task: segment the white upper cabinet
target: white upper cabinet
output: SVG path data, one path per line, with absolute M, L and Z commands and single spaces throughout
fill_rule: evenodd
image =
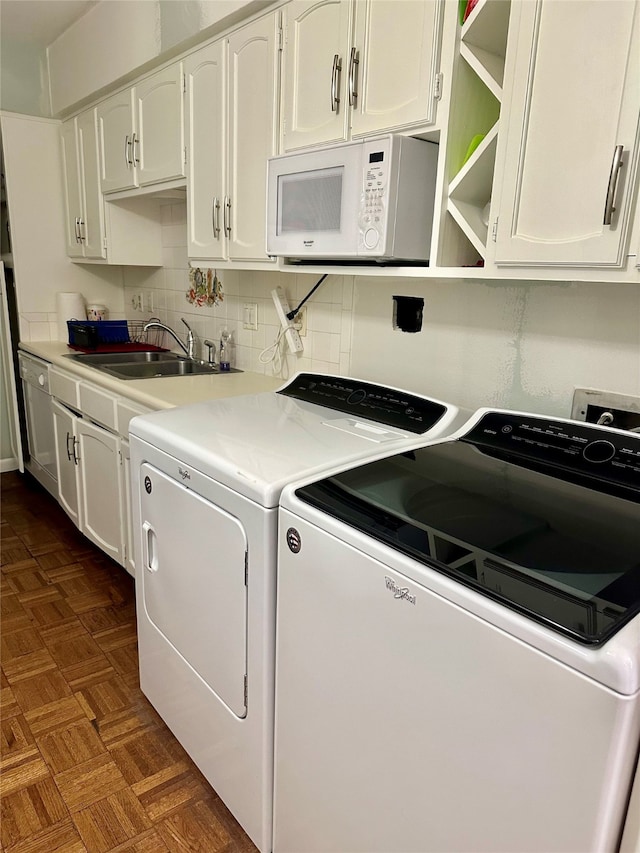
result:
M 225 41 L 218 41 L 186 57 L 184 64 L 186 83 L 185 116 L 185 133 L 187 149 L 187 207 L 188 257 L 216 260 L 223 260 L 226 256 L 226 241 L 222 226 L 222 215 L 225 192 L 225 181 L 226 119 L 224 111 L 225 73 Z
M 279 15 L 271 14 L 233 33 L 228 41 L 228 201 L 223 217 L 228 239 L 229 260 L 266 260 L 266 176 L 267 159 L 277 153 L 278 107 L 279 86 L 278 65 Z
M 176 63 L 142 80 L 132 88 L 118 93 L 99 104 L 97 110 L 101 160 L 101 188 L 103 193 L 134 189 L 138 187 L 184 178 L 183 80 L 182 63 Z
M 439 69 L 441 21 L 444 5 L 438 0 L 360 0 L 354 4 L 355 22 L 353 45 L 350 50 L 349 69 L 352 78 L 347 80 L 347 94 L 351 109 L 351 135 L 355 136 L 402 128 L 429 126 L 435 123 L 437 102 L 436 88 Z
M 105 258 L 104 237 L 103 203 L 99 185 L 99 172 L 95 109 L 91 109 L 62 124 L 61 131 L 62 159 L 65 194 L 66 234 L 67 253 L 70 257 L 100 259 Z
M 502 174 L 495 254 L 496 264 L 522 266 L 621 268 L 625 263 L 631 202 L 637 174 L 639 142 L 640 78 L 639 8 L 635 0 L 595 0 L 577 5 L 573 0 L 538 0 L 513 4 L 504 104 L 509 112 L 506 124 L 501 123 L 496 174 Z
M 443 0 L 292 0 L 284 9 L 283 150 L 287 150 L 387 131 L 430 126 L 435 122 L 443 8 Z
M 185 60 L 187 97 L 186 110 L 188 175 L 187 190 L 188 257 L 196 259 L 262 262 L 270 260 L 265 254 L 266 160 L 276 153 L 278 105 L 278 53 L 279 13 L 273 13 L 233 32 L 229 38 L 212 44 L 194 53 Z

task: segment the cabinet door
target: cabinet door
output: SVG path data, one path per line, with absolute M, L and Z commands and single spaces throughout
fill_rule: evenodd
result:
M 119 438 L 94 424 L 84 420 L 78 420 L 76 427 L 78 440 L 80 465 L 81 532 L 111 557 L 122 565 L 123 561 L 123 536 L 122 483 L 120 467 Z
M 225 61 L 225 42 L 219 41 L 186 57 L 184 66 L 186 82 L 185 129 L 187 152 L 187 199 L 188 257 L 221 260 L 226 257 L 226 240 L 222 221 L 225 190 L 225 153 L 226 123 L 224 111 Z
M 283 147 L 285 151 L 315 144 L 340 141 L 347 139 L 349 106 L 346 93 L 351 35 L 351 0 L 293 0 L 283 10 L 284 31 L 283 98 Z
M 266 160 L 276 153 L 277 77 L 277 19 L 275 14 L 271 14 L 239 30 L 230 37 L 228 42 L 229 72 L 228 98 L 229 132 L 228 194 L 229 206 L 224 212 L 223 219 L 231 226 L 227 234 L 229 259 L 254 260 L 266 261 Z
M 80 168 L 83 221 L 81 228 L 83 255 L 88 258 L 106 258 L 106 251 L 104 247 L 104 237 L 103 202 L 99 182 L 99 159 L 96 120 L 96 109 L 91 109 L 77 117 L 77 128 L 78 150 Z
M 348 98 L 354 101 L 351 114 L 351 132 L 355 136 L 410 126 L 426 126 L 434 123 L 436 114 L 435 81 L 439 69 L 440 43 L 443 9 L 443 0 L 359 0 L 355 5 L 355 22 L 354 37 L 347 66 L 343 71 L 347 76 Z M 354 50 L 357 63 L 353 68 L 351 54 Z
M 62 124 L 60 133 L 65 201 L 65 226 L 66 252 L 69 257 L 80 257 L 84 254 L 80 236 L 80 224 L 82 217 L 81 186 L 79 167 L 77 136 L 77 122 L 75 118 L 67 121 Z
M 571 0 L 541 0 L 513 4 L 509 51 L 518 60 L 511 80 L 505 79 L 505 103 L 508 112 L 506 143 L 495 172 L 504 174 L 497 231 L 496 264 L 540 266 L 620 267 L 624 263 L 633 179 L 638 159 L 638 118 L 640 107 L 640 47 L 638 37 L 638 4 L 632 0 L 591 0 L 578 6 Z M 622 146 L 622 167 L 617 173 L 617 187 L 613 193 L 612 166 L 616 146 Z M 604 213 L 609 192 L 615 208 L 609 224 L 605 224 Z M 501 117 L 501 135 L 506 128 Z
M 132 90 L 125 90 L 107 99 L 97 107 L 98 129 L 100 148 L 100 185 L 103 193 L 134 188 L 138 185 L 133 153 L 134 147 L 134 122 Z
M 136 125 L 136 132 L 133 148 L 133 155 L 137 170 L 139 186 L 184 177 L 183 89 L 182 64 L 177 63 L 138 83 L 134 90 Z
M 53 399 L 52 406 L 56 451 L 58 492 L 58 499 L 61 506 L 77 527 L 81 526 L 80 515 L 78 465 L 78 458 L 75 426 L 78 420 L 72 413 Z

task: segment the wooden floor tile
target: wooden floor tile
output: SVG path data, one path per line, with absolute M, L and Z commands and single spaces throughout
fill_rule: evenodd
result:
M 67 818 L 67 809 L 51 777 L 47 776 L 40 781 L 23 787 L 9 794 L 3 794 L 0 806 L 2 820 L 0 822 L 0 838 L 5 849 Z
M 171 851 L 189 853 L 219 853 L 228 849 L 230 838 L 229 834 L 205 802 L 199 802 L 191 806 L 183 809 L 161 822 L 159 826 L 159 833 Z
M 91 721 L 85 718 L 72 721 L 68 726 L 57 728 L 43 735 L 37 739 L 37 744 L 41 754 L 54 775 L 61 773 L 86 762 L 101 755 L 107 756 L 108 752 Z
M 80 534 L 54 500 L 29 477 L 12 473 L 0 475 L 1 597 L 0 739 L 1 853 L 197 853 L 257 853 L 254 846 L 144 696 L 139 686 L 134 580 Z
M 5 853 L 92 853 L 87 850 L 70 818 L 31 835 L 25 839 L 5 847 Z
M 101 800 L 91 806 L 76 813 L 73 818 L 76 826 L 87 848 L 94 853 L 107 853 L 120 845 L 137 837 L 153 827 L 151 822 L 133 792 L 129 788 L 125 788 Z
M 126 782 L 120 771 L 108 753 L 102 753 L 72 768 L 54 776 L 56 784 L 71 813 L 84 809 L 103 798 L 126 787 Z

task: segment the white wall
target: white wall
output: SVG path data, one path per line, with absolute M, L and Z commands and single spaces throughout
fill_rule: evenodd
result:
M 354 375 L 399 384 L 407 389 L 437 396 L 471 409 L 489 404 L 568 417 L 575 385 L 640 395 L 640 289 L 632 284 L 513 282 L 389 280 L 356 278 L 351 364 Z M 392 329 L 392 293 L 425 298 L 423 331 L 413 334 Z
M 60 153 L 59 122 L 2 113 L 0 119 L 6 175 L 6 188 L 11 229 L 17 302 L 21 340 L 55 340 L 57 336 L 55 294 L 59 291 L 80 291 L 89 302 L 107 302 L 117 311 L 123 311 L 122 268 L 99 265 L 77 265 L 66 257 L 64 223 L 64 199 Z
M 158 63 L 203 38 L 268 5 L 267 0 L 189 0 L 183 3 L 172 0 L 101 0 L 49 46 L 48 53 L 52 116 L 59 116 L 103 93 L 106 88 L 127 81 L 153 63 Z
M 298 303 L 315 284 L 318 275 L 271 272 L 218 272 L 225 289 L 225 302 L 212 308 L 197 308 L 187 302 L 188 276 L 185 205 L 181 203 L 163 207 L 164 269 L 156 271 L 126 269 L 125 276 L 127 317 L 140 320 L 155 314 L 181 333 L 185 330 L 179 319 L 184 316 L 201 339 L 209 338 L 217 343 L 222 327 L 229 326 L 237 343 L 237 367 L 286 377 L 297 370 L 315 370 L 387 383 L 456 403 L 471 410 L 487 404 L 568 417 L 575 385 L 640 395 L 640 289 L 632 284 L 521 282 L 487 282 L 464 280 L 388 279 L 330 275 L 308 303 L 308 333 L 303 339 L 304 353 L 287 356 L 282 372 L 260 362 L 260 353 L 276 339 L 278 327 L 269 291 L 281 283 L 292 305 Z M 425 299 L 423 330 L 415 334 L 392 329 L 393 295 L 419 296 Z M 242 303 L 258 303 L 258 332 L 242 330 Z M 142 313 L 132 311 L 131 299 L 142 292 L 148 304 Z
M 232 332 L 235 345 L 235 367 L 285 378 L 299 370 L 313 370 L 335 374 L 349 372 L 348 332 L 343 333 L 343 326 L 351 327 L 352 277 L 332 276 L 321 286 L 309 307 L 303 354 L 287 354 L 282 341 L 280 350 L 284 356 L 280 370 L 277 361 L 260 361 L 260 354 L 276 341 L 279 327 L 270 291 L 279 285 L 283 287 L 292 306 L 297 305 L 317 281 L 319 276 L 270 272 L 243 272 L 219 270 L 218 277 L 223 281 L 224 301 L 216 306 L 199 308 L 188 302 L 189 274 L 186 245 L 186 206 L 183 202 L 163 206 L 164 268 L 157 271 L 129 268 L 125 269 L 125 306 L 128 319 L 141 320 L 156 315 L 183 336 L 186 330 L 180 319 L 185 318 L 195 331 L 200 343 L 206 338 L 215 342 L 217 347 L 222 329 L 226 326 Z M 258 331 L 243 330 L 242 307 L 246 301 L 258 305 Z M 142 292 L 146 305 L 142 312 L 133 311 L 132 299 Z M 206 357 L 206 348 L 201 346 L 201 356 Z
M 46 50 L 39 45 L 24 43 L 3 36 L 0 40 L 0 110 L 16 112 L 38 116 L 50 116 L 48 70 Z

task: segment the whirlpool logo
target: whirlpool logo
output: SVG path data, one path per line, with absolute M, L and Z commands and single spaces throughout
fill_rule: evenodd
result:
M 385 575 L 385 584 L 387 589 L 393 593 L 395 599 L 402 599 L 414 605 L 416 604 L 416 596 L 410 593 L 408 587 L 399 587 L 392 579 Z

